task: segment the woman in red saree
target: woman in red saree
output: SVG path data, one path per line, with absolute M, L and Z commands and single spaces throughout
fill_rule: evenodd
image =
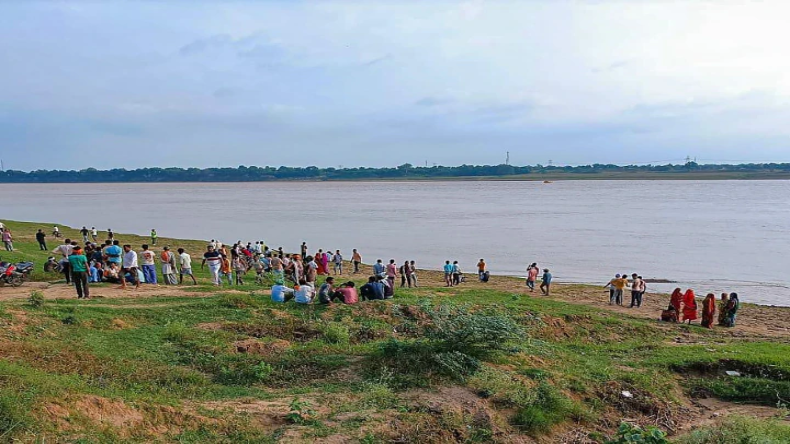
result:
M 326 269 L 325 255 L 322 249 L 318 249 L 318 253 L 315 254 L 314 259 L 318 267 L 317 272 L 318 275 L 324 275 L 328 274 L 327 267 Z
M 683 295 L 680 288 L 676 288 L 673 292 L 671 296 L 670 303 L 675 309 L 675 311 L 679 313 L 681 310 L 681 306 L 683 298 Z
M 708 328 L 712 328 L 714 322 L 716 311 L 716 306 L 715 295 L 709 292 L 703 302 L 702 315 L 702 326 Z
M 689 321 L 689 325 L 692 321 L 697 319 L 697 306 L 693 290 L 688 289 L 683 296 L 683 313 L 682 322 Z

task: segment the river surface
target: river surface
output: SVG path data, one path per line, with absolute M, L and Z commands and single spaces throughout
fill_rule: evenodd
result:
M 439 269 L 446 260 L 459 260 L 463 271 L 473 273 L 478 259 L 485 258 L 492 273 L 523 276 L 526 265 L 532 262 L 551 269 L 557 282 L 606 283 L 615 273 L 636 272 L 647 278 L 673 280 L 678 284 L 650 284 L 652 290 L 670 291 L 676 286 L 693 288 L 697 294 L 737 290 L 743 301 L 790 306 L 790 181 L 560 181 L 549 184 L 537 182 L 430 182 L 316 182 L 145 184 L 62 184 L 0 185 L 7 199 L 0 218 L 58 223 L 145 234 L 155 227 L 162 237 L 219 239 L 225 242 L 265 240 L 268 245 L 296 252 L 304 239 L 311 253 L 319 249 L 341 249 L 348 260 L 352 248 L 358 248 L 367 264 L 377 259 L 416 260 L 419 268 Z

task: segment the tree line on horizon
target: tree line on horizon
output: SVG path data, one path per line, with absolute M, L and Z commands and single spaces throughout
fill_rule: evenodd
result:
M 790 174 L 790 163 L 734 164 L 700 164 L 689 162 L 684 164 L 646 165 L 629 165 L 597 164 L 578 166 L 517 166 L 504 164 L 496 165 L 471 165 L 422 167 L 405 164 L 395 167 L 371 168 L 367 167 L 347 168 L 289 167 L 285 166 L 275 167 L 240 166 L 236 168 L 177 168 L 179 167 L 99 170 L 94 168 L 78 170 L 37 170 L 29 172 L 10 170 L 0 172 L 0 183 L 78 183 L 121 182 L 240 182 L 286 180 L 341 180 L 419 178 L 496 177 L 550 174 L 575 174 L 592 175 L 606 173 L 680 173 L 703 172 L 770 173 L 782 172 Z

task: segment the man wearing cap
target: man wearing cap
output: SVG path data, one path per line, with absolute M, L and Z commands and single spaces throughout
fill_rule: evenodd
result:
M 78 299 L 89 298 L 88 273 L 88 265 L 86 256 L 83 254 L 81 246 L 73 246 L 71 253 L 68 257 L 68 261 L 70 266 L 72 279 L 76 289 Z

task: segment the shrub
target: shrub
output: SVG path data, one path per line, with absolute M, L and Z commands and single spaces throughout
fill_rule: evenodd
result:
M 61 322 L 66 325 L 80 325 L 80 321 L 74 314 L 70 314 L 61 319 Z
M 537 434 L 546 433 L 554 425 L 574 417 L 578 418 L 583 416 L 577 404 L 566 397 L 553 386 L 542 380 L 534 393 L 534 397 L 518 410 L 512 421 L 513 425 L 530 434 Z
M 434 342 L 437 348 L 447 351 L 457 351 L 476 358 L 484 358 L 496 351 L 506 350 L 508 341 L 523 338 L 524 333 L 521 327 L 509 317 L 498 313 L 487 313 L 471 312 L 467 309 L 461 307 L 441 306 L 429 312 L 432 323 L 427 329 L 425 334 L 426 338 Z
M 607 444 L 628 444 L 632 443 L 649 444 L 669 444 L 669 442 L 666 438 L 666 434 L 658 429 L 653 427 L 648 427 L 647 429 L 643 429 L 638 426 L 622 422 L 618 430 L 616 439 L 607 441 Z
M 305 425 L 313 424 L 316 422 L 311 417 L 315 415 L 315 411 L 311 409 L 312 405 L 306 401 L 301 401 L 298 397 L 293 399 L 289 406 L 290 411 L 286 416 L 287 420 L 294 424 Z
M 40 308 L 44 303 L 44 297 L 42 292 L 36 290 L 32 290 L 28 300 L 28 302 L 31 307 L 36 308 Z
M 273 372 L 273 367 L 269 364 L 263 361 L 255 361 L 242 355 L 238 357 L 230 358 L 225 359 L 216 377 L 217 382 L 229 385 L 246 385 L 263 382 L 269 378 Z
M 679 444 L 780 444 L 790 442 L 790 426 L 773 419 L 763 420 L 744 417 L 728 417 L 719 424 L 694 431 L 674 441 Z
M 341 323 L 335 322 L 331 322 L 324 328 L 323 332 L 324 338 L 328 343 L 337 344 L 345 344 L 349 342 L 350 334 L 349 328 L 345 325 Z

